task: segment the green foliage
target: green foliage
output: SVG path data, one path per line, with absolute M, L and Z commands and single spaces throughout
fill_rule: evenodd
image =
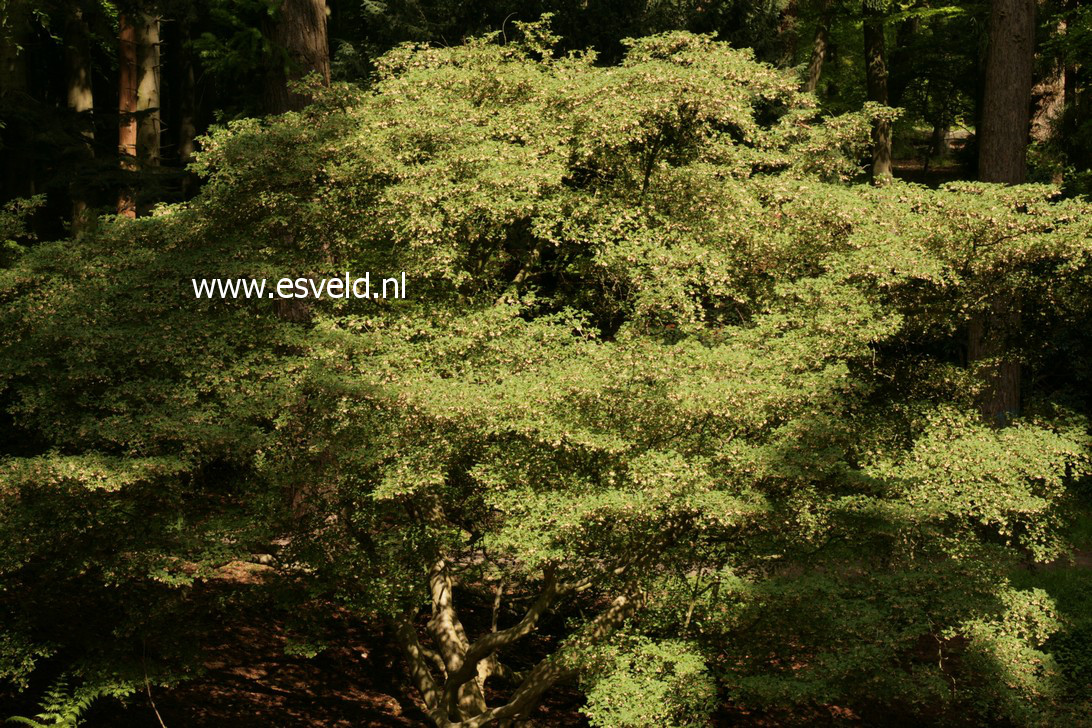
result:
M 84 723 L 82 718 L 95 701 L 105 697 L 123 697 L 133 692 L 136 688 L 123 684 L 108 686 L 85 687 L 70 690 L 67 678 L 61 677 L 44 694 L 40 703 L 41 711 L 32 718 L 21 716 L 8 717 L 7 722 L 31 728 L 76 728 Z
M 32 238 L 27 229 L 27 218 L 45 203 L 43 195 L 28 199 L 17 199 L 9 202 L 0 207 L 0 267 L 7 266 L 24 251 L 26 243 Z
M 631 42 L 620 66 L 598 67 L 590 55 L 549 53 L 550 29 L 525 24 L 509 38 L 475 39 L 455 48 L 400 47 L 379 59 L 372 89 L 334 86 L 303 112 L 231 122 L 205 139 L 196 167 L 208 179 L 200 197 L 136 221 L 114 220 L 81 241 L 38 245 L 0 274 L 2 402 L 31 450 L 6 459 L 0 479 L 0 604 L 18 614 L 5 645 L 85 645 L 58 622 L 67 609 L 98 605 L 124 648 L 186 610 L 186 597 L 221 564 L 283 537 L 282 576 L 305 601 L 330 600 L 367 617 L 413 624 L 422 606 L 436 599 L 436 574 L 452 574 L 459 605 L 483 607 L 482 593 L 501 585 L 522 604 L 557 583 L 564 638 L 534 650 L 585 665 L 589 716 L 600 725 L 686 724 L 710 709 L 710 678 L 735 705 L 790 713 L 833 703 L 865 711 L 878 703 L 915 718 L 937 714 L 1028 723 L 1057 704 L 1049 635 L 1058 629 L 1057 607 L 1044 592 L 1012 586 L 1014 565 L 1058 556 L 1067 488 L 1089 471 L 1086 424 L 1066 406 L 1065 385 L 1032 386 L 1025 417 L 1002 431 L 982 424 L 974 405 L 983 371 L 960 364 L 958 338 L 998 294 L 1020 302 L 1028 329 L 1002 343 L 1033 368 L 1078 327 L 1060 313 L 1079 309 L 1088 270 L 1092 210 L 1045 187 L 854 185 L 873 110 L 824 119 L 792 77 L 708 37 L 672 32 Z M 408 277 L 407 300 L 291 302 L 193 299 L 189 278 L 319 276 L 343 270 Z M 626 598 L 627 625 L 610 638 L 595 616 Z
M 684 726 L 705 725 L 711 712 L 715 707 L 716 690 L 703 658 L 695 646 L 679 641 L 654 642 L 646 639 L 632 638 L 623 643 L 606 646 L 595 659 L 599 666 L 585 668 L 585 678 L 591 685 L 586 689 L 587 703 L 583 710 L 591 725 L 600 728 L 636 728 L 646 726 Z

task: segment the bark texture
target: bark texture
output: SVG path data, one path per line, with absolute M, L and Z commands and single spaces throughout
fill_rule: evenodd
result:
M 330 62 L 327 26 L 327 10 L 325 0 L 284 0 L 273 23 L 267 30 L 275 55 L 270 61 L 265 93 L 267 111 L 274 114 L 303 108 L 310 100 L 309 95 L 292 93 L 289 89 L 289 83 L 314 72 L 318 74 L 326 86 L 330 81 Z
M 179 78 L 178 91 L 179 95 L 178 158 L 183 167 L 189 165 L 196 149 L 197 123 L 196 82 L 195 59 L 192 45 L 191 28 L 188 19 L 180 22 L 178 57 L 179 61 Z M 182 187 L 183 198 L 188 199 L 197 191 L 197 176 L 188 172 L 183 176 Z
M 122 171 L 134 172 L 136 168 L 137 152 L 137 66 L 136 29 L 128 16 L 122 14 L 119 18 L 119 100 L 118 104 L 119 118 L 119 130 L 118 149 Z M 136 205 L 131 185 L 123 184 L 118 196 L 117 209 L 118 215 L 132 218 L 136 218 Z
M 1029 114 L 1033 79 L 1035 28 L 1035 0 L 992 0 L 991 6 L 979 146 L 979 178 L 983 181 L 1016 184 L 1026 180 L 1026 154 L 1029 131 Z
M 140 17 L 136 29 L 137 77 L 137 95 L 136 102 L 137 124 L 137 157 L 142 168 L 158 166 L 160 162 L 161 119 L 160 28 L 159 18 L 144 14 Z
M 71 7 L 66 20 L 64 33 L 67 76 L 67 106 L 74 114 L 79 134 L 83 140 L 83 155 L 86 162 L 93 157 L 94 132 L 92 118 L 94 107 L 91 61 L 89 42 L 90 33 L 80 7 Z M 85 186 L 78 177 L 69 187 L 72 204 L 72 233 L 78 237 L 92 225 L 91 204 Z
M 545 657 L 523 676 L 506 704 L 487 709 L 484 699 L 478 700 L 475 694 L 482 693 L 485 675 L 501 672 L 494 656 L 497 650 L 513 643 L 532 631 L 538 620 L 560 595 L 575 590 L 573 586 L 560 586 L 548 576 L 546 587 L 521 621 L 511 628 L 490 634 L 471 644 L 463 641 L 465 637 L 456 621 L 447 621 L 443 629 L 450 630 L 445 641 L 438 641 L 440 653 L 434 653 L 421 645 L 411 614 L 407 615 L 395 625 L 395 633 L 408 663 L 414 684 L 424 700 L 430 717 L 438 728 L 475 728 L 491 724 L 527 719 L 548 689 L 573 672 L 557 654 Z M 577 639 L 584 643 L 597 642 L 619 627 L 646 602 L 644 593 L 634 592 L 618 596 L 594 619 Z M 462 697 L 468 686 L 475 697 L 471 700 Z M 437 629 L 430 620 L 430 630 L 435 638 Z M 439 683 L 433 674 L 438 670 L 442 678 Z
M 828 0 L 822 5 L 812 45 L 811 54 L 804 81 L 803 90 L 809 93 L 814 93 L 817 89 L 824 63 L 827 58 L 831 23 L 833 15 L 831 2 Z
M 979 177 L 981 181 L 1017 184 L 1026 181 L 1026 164 L 1035 44 L 1035 0 L 992 0 L 988 31 L 989 35 L 979 145 Z M 989 360 L 982 365 L 983 389 L 978 405 L 984 417 L 994 426 L 1003 426 L 1020 413 L 1021 369 L 1019 359 L 1005 351 L 1006 339 L 1020 328 L 1020 301 L 1010 292 L 1000 290 L 987 311 L 974 316 L 969 324 L 967 349 L 969 363 Z
M 991 303 L 991 310 L 974 316 L 968 325 L 968 361 L 979 366 L 983 385 L 978 400 L 979 410 L 990 425 L 997 427 L 1004 426 L 1020 413 L 1021 379 L 1021 366 L 1019 360 L 1011 354 L 1007 345 L 1012 337 L 1018 334 L 1021 326 L 1021 317 L 1018 298 L 998 295 Z
M 866 3 L 863 28 L 866 63 L 867 100 L 885 105 L 889 104 L 888 89 L 888 74 L 886 58 L 884 31 L 885 20 L 882 9 L 873 3 Z M 879 183 L 891 177 L 892 164 L 891 159 L 892 150 L 891 121 L 881 119 L 874 122 L 872 131 L 873 153 L 871 172 L 872 180 Z

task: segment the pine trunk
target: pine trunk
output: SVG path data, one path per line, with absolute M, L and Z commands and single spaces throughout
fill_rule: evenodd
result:
M 868 100 L 885 105 L 889 103 L 888 92 L 888 74 L 886 61 L 884 27 L 885 23 L 882 10 L 871 4 L 866 4 L 863 29 L 866 61 L 866 83 Z M 892 176 L 892 151 L 891 122 L 886 120 L 878 120 L 874 122 L 872 131 L 873 153 L 871 175 L 874 182 L 881 182 Z
M 28 93 L 28 69 L 26 47 L 29 34 L 27 6 L 22 0 L 11 0 L 5 8 L 0 31 L 0 98 L 4 98 L 5 106 L 23 104 Z M 32 195 L 35 191 L 34 178 L 28 171 L 32 168 L 27 148 L 23 145 L 0 145 L 0 168 L 2 175 L 0 194 L 5 199 Z M 23 123 L 16 119 L 8 133 L 15 137 L 24 135 L 17 125 Z
M 1035 0 L 993 0 L 991 6 L 979 146 L 979 177 L 981 181 L 1018 184 L 1026 180 L 1026 152 L 1029 135 L 1029 122 L 1035 46 Z M 983 372 L 984 386 L 978 405 L 986 419 L 995 426 L 1002 426 L 1019 413 L 1021 366 L 1016 358 L 1005 353 L 1004 340 L 1020 328 L 1019 298 L 1009 291 L 999 291 L 989 310 L 972 317 L 968 332 L 968 361 L 995 359 Z
M 196 99 L 195 62 L 189 22 L 184 20 L 180 25 L 179 50 L 178 48 L 180 70 L 178 88 L 180 107 L 179 114 L 178 151 L 179 161 L 184 168 L 191 163 L 196 146 L 195 142 L 197 134 L 196 113 Z M 186 171 L 182 183 L 183 199 L 188 199 L 193 196 L 197 185 L 196 175 Z
M 991 303 L 991 310 L 973 316 L 969 324 L 967 350 L 969 364 L 993 359 L 982 367 L 981 373 L 983 384 L 978 401 L 979 409 L 990 425 L 1001 428 L 1020 412 L 1021 380 L 1021 366 L 1019 361 L 1006 351 L 1006 343 L 1013 335 L 1018 333 L 1022 323 L 1018 299 L 1012 300 L 1008 297 L 997 296 Z
M 83 143 L 83 161 L 90 161 L 93 157 L 94 132 L 92 118 L 94 104 L 91 75 L 91 59 L 89 45 L 90 32 L 78 6 L 69 11 L 65 29 L 65 43 L 67 74 L 67 105 L 74 115 Z M 86 188 L 78 177 L 69 186 L 72 203 L 72 217 L 71 228 L 73 235 L 78 236 L 87 231 L 93 223 L 90 203 Z
M 327 28 L 327 14 L 325 0 L 284 0 L 280 7 L 279 12 L 268 32 L 276 56 L 271 61 L 266 83 L 266 105 L 269 112 L 274 114 L 304 108 L 310 101 L 309 95 L 292 93 L 289 88 L 289 83 L 300 79 L 312 72 L 317 73 L 325 86 L 330 83 L 330 61 Z
M 811 56 L 807 70 L 803 91 L 814 94 L 818 86 L 823 66 L 827 56 L 832 14 L 829 0 L 823 6 L 819 17 L 813 42 Z
M 991 7 L 983 102 L 979 140 L 979 180 L 1019 185 L 1026 180 L 1026 154 L 1029 132 L 1029 116 L 1033 75 L 1035 32 L 1035 0 L 993 0 Z
M 119 15 L 119 132 L 118 151 L 123 172 L 134 173 L 136 168 L 137 152 L 137 69 L 136 30 L 127 15 Z M 125 217 L 136 218 L 136 207 L 131 182 L 123 182 L 118 198 L 117 214 Z
M 139 169 L 145 173 L 159 165 L 161 160 L 161 120 L 160 29 L 158 17 L 143 14 L 138 20 L 136 44 L 138 73 L 137 78 L 137 154 Z M 146 214 L 151 206 L 143 201 L 138 207 L 138 214 Z

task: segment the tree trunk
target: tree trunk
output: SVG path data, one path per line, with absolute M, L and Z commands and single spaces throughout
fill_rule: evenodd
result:
M 161 117 L 160 112 L 160 52 L 159 19 L 148 15 L 142 15 L 137 26 L 136 48 L 138 61 L 136 110 L 137 114 L 137 155 L 142 167 L 158 166 L 160 162 Z
M 799 0 L 787 0 L 780 14 L 780 20 L 777 31 L 779 41 L 782 51 L 779 66 L 790 67 L 796 64 L 798 30 Z
M 26 46 L 29 34 L 27 6 L 22 0 L 10 0 L 6 8 L 0 32 L 0 96 L 5 102 L 5 106 L 23 104 L 28 93 L 28 70 Z M 34 195 L 35 190 L 33 176 L 29 173 L 33 168 L 26 145 L 0 145 L 0 169 L 2 173 L 0 194 L 5 199 Z M 26 138 L 20 126 L 24 123 L 15 118 L 8 132 L 14 138 Z
M 821 76 L 822 68 L 827 56 L 830 30 L 833 14 L 830 0 L 826 0 L 823 4 L 818 20 L 810 58 L 803 87 L 803 91 L 813 94 L 816 90 Z
M 949 150 L 948 136 L 950 128 L 949 124 L 938 122 L 933 124 L 933 127 L 930 144 L 930 157 L 943 157 L 947 155 Z
M 876 0 L 872 0 L 865 5 L 864 30 L 864 38 L 866 65 L 867 99 L 884 105 L 888 105 L 888 74 L 886 62 L 884 30 L 885 21 L 882 9 L 875 5 Z M 871 175 L 874 182 L 882 182 L 891 177 L 892 169 L 891 157 L 892 151 L 891 122 L 887 120 L 878 120 L 874 122 L 872 131 L 873 153 Z
M 1019 300 L 999 295 L 991 303 L 991 310 L 973 316 L 969 324 L 967 348 L 968 362 L 973 364 L 984 359 L 995 359 L 994 363 L 985 365 L 982 372 L 983 387 L 978 400 L 979 409 L 990 425 L 1001 428 L 1020 412 L 1020 388 L 1021 366 L 1019 361 L 1006 353 L 1006 342 L 1014 333 L 1018 333 L 1021 326 L 1021 315 L 1019 309 Z
M 161 94 L 159 18 L 143 13 L 136 24 L 137 79 L 136 119 L 137 123 L 137 155 L 140 171 L 145 172 L 160 165 L 161 155 L 161 116 L 160 112 Z M 147 214 L 150 205 L 143 203 L 138 207 L 139 214 Z
M 888 85 L 889 105 L 896 107 L 902 106 L 905 93 L 911 82 L 917 74 L 917 69 L 914 56 L 914 42 L 921 29 L 921 18 L 913 17 L 905 20 L 898 24 L 895 37 L 895 48 L 891 54 L 890 63 L 890 77 Z
M 196 117 L 196 97 L 195 60 L 192 45 L 190 25 L 188 19 L 180 22 L 179 50 L 180 80 L 178 91 L 180 104 L 179 116 L 178 151 L 179 161 L 183 167 L 188 166 L 193 159 L 197 132 Z M 196 190 L 197 180 L 193 173 L 185 172 L 182 183 L 182 193 L 184 200 L 192 197 Z
M 1048 142 L 1054 135 L 1056 123 L 1060 117 L 1064 104 L 1064 65 L 1060 59 L 1056 59 L 1050 65 L 1045 74 L 1033 87 L 1031 93 L 1034 110 L 1031 115 L 1030 130 L 1031 139 L 1040 143 Z
M 1026 180 L 1026 151 L 1029 133 L 1029 116 L 1033 73 L 1035 30 L 1035 0 L 992 0 L 979 143 L 979 180 L 1019 185 Z M 968 361 L 973 362 L 986 358 L 998 359 L 984 371 L 984 387 L 979 403 L 980 411 L 993 426 L 1002 426 L 1019 413 L 1021 368 L 1018 360 L 1004 354 L 1004 341 L 1009 333 L 1020 328 L 1019 300 L 1009 292 L 1000 290 L 989 311 L 972 317 L 968 332 Z
M 136 167 L 137 151 L 137 67 L 136 30 L 127 15 L 121 14 L 119 18 L 119 132 L 118 149 L 121 167 L 124 172 L 134 172 Z M 131 184 L 123 182 L 118 198 L 117 215 L 132 218 L 136 218 L 136 207 Z
M 1026 153 L 1029 130 L 1029 113 L 1033 75 L 1035 28 L 1035 0 L 992 0 L 989 24 L 989 32 L 979 146 L 979 180 L 1019 185 L 1026 180 Z
M 26 93 L 28 87 L 27 66 L 25 45 L 27 32 L 25 3 L 21 0 L 10 0 L 5 9 L 4 27 L 0 32 L 0 97 L 12 94 Z
M 65 43 L 67 74 L 67 106 L 74 113 L 79 132 L 84 141 L 83 155 L 85 160 L 92 160 L 94 135 L 92 116 L 94 105 L 91 75 L 91 59 L 89 47 L 89 30 L 79 7 L 72 7 L 69 12 L 65 27 Z M 72 219 L 71 228 L 73 235 L 78 236 L 87 231 L 93 223 L 89 199 L 86 188 L 77 177 L 69 186 L 72 203 Z
M 326 0 L 284 0 L 272 25 L 268 30 L 268 35 L 273 46 L 275 56 L 271 59 L 266 81 L 266 100 L 267 112 L 276 114 L 303 108 L 310 102 L 310 95 L 293 93 L 287 87 L 291 81 L 299 80 L 311 72 L 317 73 L 325 86 L 330 83 L 330 64 L 327 25 Z

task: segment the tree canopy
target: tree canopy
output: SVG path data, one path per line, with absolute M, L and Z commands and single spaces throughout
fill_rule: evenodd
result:
M 275 117 L 229 121 L 204 138 L 193 169 L 205 178 L 200 195 L 137 219 L 111 218 L 77 241 L 44 242 L 16 252 L 0 274 L 0 396 L 17 448 L 0 464 L 0 605 L 0 676 L 23 685 L 41 669 L 73 675 L 97 690 L 132 691 L 152 663 L 157 679 L 186 674 L 187 652 L 176 626 L 198 622 L 193 593 L 225 563 L 279 546 L 273 582 L 299 614 L 322 602 L 389 626 L 427 713 L 437 726 L 475 726 L 531 715 L 546 690 L 575 679 L 593 726 L 703 725 L 725 700 L 792 721 L 832 703 L 868 717 L 880 710 L 936 724 L 1075 722 L 1089 694 L 1048 641 L 1067 618 L 1046 591 L 1020 584 L 1013 571 L 1064 555 L 1067 512 L 1089 465 L 1081 370 L 1036 382 L 1018 419 L 1005 428 L 983 419 L 975 402 L 991 376 L 990 362 L 961 359 L 959 334 L 1001 294 L 1022 301 L 1024 329 L 994 332 L 1000 351 L 1036 367 L 1083 350 L 1092 219 L 1088 203 L 1046 186 L 854 184 L 878 108 L 826 116 L 794 77 L 708 36 L 676 31 L 629 41 L 618 66 L 598 65 L 593 53 L 553 51 L 558 39 L 543 21 L 444 48 L 404 44 L 377 59 L 374 85 L 316 88 L 311 106 Z M 407 276 L 405 300 L 196 300 L 191 278 L 341 275 L 342 271 Z M 322 650 L 324 636 L 299 624 L 300 649 Z

